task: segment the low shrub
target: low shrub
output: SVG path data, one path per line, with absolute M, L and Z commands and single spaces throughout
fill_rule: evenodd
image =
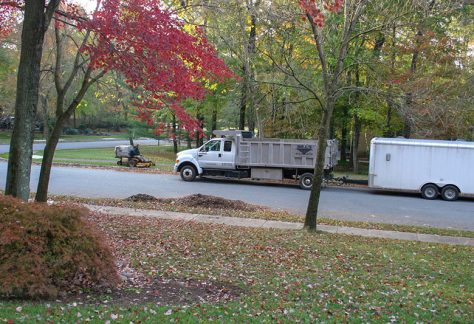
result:
M 63 129 L 63 134 L 66 135 L 78 135 L 80 134 L 80 130 L 75 128 L 70 128 L 68 127 Z
M 25 203 L 17 199 L 6 196 L 0 196 L 0 297 L 15 298 L 53 298 L 59 294 L 88 289 L 94 290 L 114 287 L 119 281 L 113 256 L 100 234 L 93 224 L 88 223 L 83 216 L 87 215 L 87 209 L 77 207 L 59 206 L 49 206 L 45 204 L 31 203 Z

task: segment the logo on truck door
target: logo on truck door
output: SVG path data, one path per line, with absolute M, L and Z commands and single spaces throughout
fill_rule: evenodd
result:
M 306 155 L 307 153 L 312 151 L 312 146 L 310 145 L 297 145 L 297 149 L 302 155 Z

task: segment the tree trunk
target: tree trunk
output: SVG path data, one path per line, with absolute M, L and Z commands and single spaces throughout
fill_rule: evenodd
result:
M 204 129 L 204 117 L 201 112 L 199 108 L 198 109 L 197 114 L 197 118 L 199 122 L 199 125 L 201 129 Z M 196 135 L 196 148 L 197 148 L 203 145 L 203 136 L 202 138 L 198 132 Z
M 403 120 L 404 124 L 403 129 L 403 136 L 406 138 L 410 138 L 411 134 L 411 129 L 412 127 L 410 118 L 413 111 L 413 101 L 414 93 L 410 91 L 405 93 L 405 110 L 403 116 Z M 412 81 L 415 79 L 415 75 L 417 71 L 418 62 L 418 58 L 420 53 L 421 42 L 421 38 L 423 35 L 423 30 L 418 30 L 415 37 L 415 46 L 412 54 L 412 58 L 410 68 L 410 72 L 411 74 L 409 80 Z
M 354 116 L 354 125 L 352 141 L 352 159 L 353 172 L 358 174 L 359 170 L 359 162 L 358 157 L 359 143 L 361 128 L 361 123 L 360 119 L 356 113 Z
M 247 106 L 247 91 L 248 86 L 247 82 L 247 73 L 245 65 L 244 65 L 242 70 L 243 70 L 244 77 L 242 78 L 241 89 L 241 95 L 239 109 L 239 129 L 244 131 L 245 127 L 245 118 Z
M 56 122 L 49 139 L 47 140 L 40 172 L 39 180 L 35 200 L 38 202 L 46 202 L 47 200 L 48 190 L 51 170 L 54 153 L 62 131 L 62 129 L 68 121 L 78 106 L 91 85 L 100 79 L 107 71 L 102 71 L 92 79 L 90 79 L 92 71 L 89 67 L 84 75 L 84 79 L 81 87 L 72 101 L 64 112 L 63 109 L 64 100 L 66 93 L 65 88 L 58 92 L 56 111 Z M 134 139 L 130 138 L 132 146 Z
M 58 119 L 51 133 L 49 138 L 47 139 L 45 148 L 43 153 L 43 157 L 38 185 L 37 192 L 35 198 L 36 202 L 46 202 L 52 165 L 55 151 L 63 128 L 67 122 L 68 118 Z
M 187 148 L 190 149 L 192 148 L 192 144 L 190 134 L 189 136 L 189 132 L 186 132 Z
M 176 117 L 174 113 L 172 115 L 172 129 L 173 147 L 174 153 L 177 154 L 178 152 L 177 134 L 176 133 Z
M 248 65 L 248 73 L 249 81 L 247 85 L 248 95 L 247 93 L 248 105 L 248 112 L 247 114 L 249 131 L 255 132 L 256 124 L 256 110 L 255 106 L 256 100 L 256 95 L 255 74 L 254 69 L 252 63 L 254 59 L 256 48 L 256 23 L 257 19 L 253 8 L 250 18 L 251 23 L 248 44 L 248 56 L 249 60 Z
M 385 127 L 384 132 L 384 137 L 393 137 L 394 134 L 392 133 L 390 129 L 391 125 L 392 111 L 393 111 L 392 104 L 387 102 L 388 107 L 386 117 Z
M 23 200 L 28 200 L 30 191 L 30 179 L 34 133 L 34 123 L 37 110 L 40 74 L 40 68 L 43 49 L 44 36 L 50 22 L 53 12 L 57 7 L 60 0 L 51 0 L 45 14 L 45 9 L 46 5 L 45 0 L 25 0 L 25 12 L 21 40 L 21 50 L 20 61 L 18 70 L 16 99 L 15 106 L 15 120 L 10 147 L 6 183 L 5 194 L 14 196 Z
M 217 108 L 218 110 L 217 105 L 214 105 L 212 111 L 211 126 L 211 130 L 217 130 L 217 115 L 218 113 Z
M 341 133 L 341 162 L 346 162 L 347 148 L 347 141 L 348 131 L 346 123 L 344 122 L 342 126 Z
M 318 138 L 316 158 L 316 163 L 314 171 L 313 182 L 305 218 L 304 228 L 310 231 L 316 231 L 318 210 L 321 190 L 324 174 L 325 155 L 327 144 L 328 134 L 331 118 L 335 103 L 333 98 L 330 97 L 322 114 L 322 119 L 318 131 Z
M 384 137 L 393 137 L 394 135 L 390 129 L 391 125 L 392 114 L 396 108 L 393 99 L 393 91 L 391 83 L 388 88 L 386 99 L 388 109 L 387 110 L 385 127 L 384 132 Z M 390 61 L 390 71 L 391 75 L 395 75 L 396 50 L 396 25 L 394 24 L 392 28 L 392 33 L 391 37 L 392 37 Z
M 48 101 L 49 91 L 45 94 L 41 94 L 41 109 L 43 117 L 43 135 L 46 141 L 49 137 L 49 124 L 48 107 L 49 99 Z

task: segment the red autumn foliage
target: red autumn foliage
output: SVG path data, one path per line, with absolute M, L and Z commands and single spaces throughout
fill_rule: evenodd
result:
M 322 0 L 324 1 L 310 0 L 300 0 L 299 3 L 300 7 L 303 9 L 304 13 L 310 17 L 312 24 L 313 24 L 319 27 L 323 27 L 325 22 L 325 15 L 323 9 L 328 12 L 336 13 L 340 11 L 344 3 L 344 0 L 334 0 L 333 2 Z
M 102 236 L 95 227 L 83 219 L 88 211 L 82 208 L 62 206 L 49 206 L 45 204 L 29 204 L 9 196 L 0 196 L 0 297 L 21 298 L 56 297 L 59 293 L 72 292 L 82 289 L 95 289 L 115 286 L 119 280 L 114 259 Z
M 214 48 L 199 28 L 188 26 L 186 30 L 184 24 L 174 12 L 164 9 L 160 0 L 103 0 L 99 9 L 90 17 L 84 17 L 78 7 L 70 4 L 66 6 L 64 0 L 55 16 L 57 25 L 66 20 L 73 22 L 81 31 L 90 30 L 95 36 L 95 41 L 84 46 L 81 50 L 90 57 L 90 66 L 97 70 L 113 70 L 121 73 L 128 85 L 138 93 L 140 99 L 134 103 L 139 110 L 157 110 L 165 106 L 173 110 L 183 126 L 192 132 L 200 128 L 199 122 L 188 115 L 181 105 L 182 101 L 188 98 L 200 100 L 208 93 L 204 85 L 221 81 L 235 76 L 218 56 Z M 152 115 L 148 114 L 149 122 L 153 122 Z
M 93 68 L 119 71 L 130 86 L 141 94 L 141 99 L 135 103 L 139 110 L 160 110 L 164 105 L 173 110 L 186 129 L 193 131 L 200 128 L 198 121 L 188 115 L 181 105 L 182 100 L 189 98 L 200 100 L 207 94 L 204 82 L 220 82 L 227 78 L 233 77 L 233 73 L 228 69 L 223 60 L 219 59 L 215 50 L 207 41 L 205 36 L 198 27 L 189 32 L 184 31 L 184 25 L 172 12 L 161 9 L 157 0 L 137 0 L 131 1 L 105 0 L 100 10 L 89 20 L 80 22 L 79 28 L 92 30 L 97 36 L 97 42 L 83 49 L 91 58 Z M 152 124 L 151 115 L 146 119 Z
M 15 18 L 19 11 L 19 10 L 24 4 L 22 0 L 12 0 L 10 1 L 0 1 L 0 39 L 6 37 L 12 30 L 15 23 Z

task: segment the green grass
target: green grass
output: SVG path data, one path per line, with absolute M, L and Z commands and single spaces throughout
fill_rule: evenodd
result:
M 101 166 L 118 167 L 116 164 L 117 159 L 115 158 L 114 147 L 108 148 L 99 148 L 77 149 L 68 149 L 56 150 L 53 164 L 61 164 Z M 172 146 L 166 146 L 148 145 L 150 146 L 140 145 L 140 152 L 148 159 L 152 160 L 157 165 L 150 169 L 166 172 L 171 172 L 175 161 L 175 156 Z M 32 154 L 39 156 L 43 156 L 43 151 L 36 151 Z M 9 153 L 0 154 L 0 157 L 7 159 Z M 33 159 L 34 162 L 41 162 L 41 159 Z
M 465 247 L 367 238 L 319 233 L 311 234 L 301 231 L 250 229 L 184 222 L 176 222 L 147 218 L 93 216 L 95 220 L 116 245 L 116 255 L 122 259 L 129 259 L 133 268 L 149 278 L 174 278 L 216 282 L 239 287 L 243 292 L 239 299 L 226 303 L 192 305 L 185 307 L 176 305 L 160 306 L 153 304 L 123 307 L 116 305 L 86 306 L 51 302 L 0 302 L 0 321 L 31 322 L 65 322 L 86 321 L 102 323 L 116 315 L 121 323 L 137 322 L 154 323 L 165 321 L 194 322 L 204 321 L 235 322 L 385 322 L 470 322 L 474 316 L 472 304 L 474 298 L 473 247 Z
M 110 139 L 119 139 L 121 140 L 130 138 L 128 133 L 110 133 L 109 132 L 110 136 L 88 135 L 62 135 L 60 139 L 64 142 L 73 142 L 94 141 L 100 141 Z M 0 134 L 0 144 L 9 144 L 11 137 L 11 132 L 2 131 Z M 39 133 L 35 133 L 35 140 L 44 140 L 43 134 Z

